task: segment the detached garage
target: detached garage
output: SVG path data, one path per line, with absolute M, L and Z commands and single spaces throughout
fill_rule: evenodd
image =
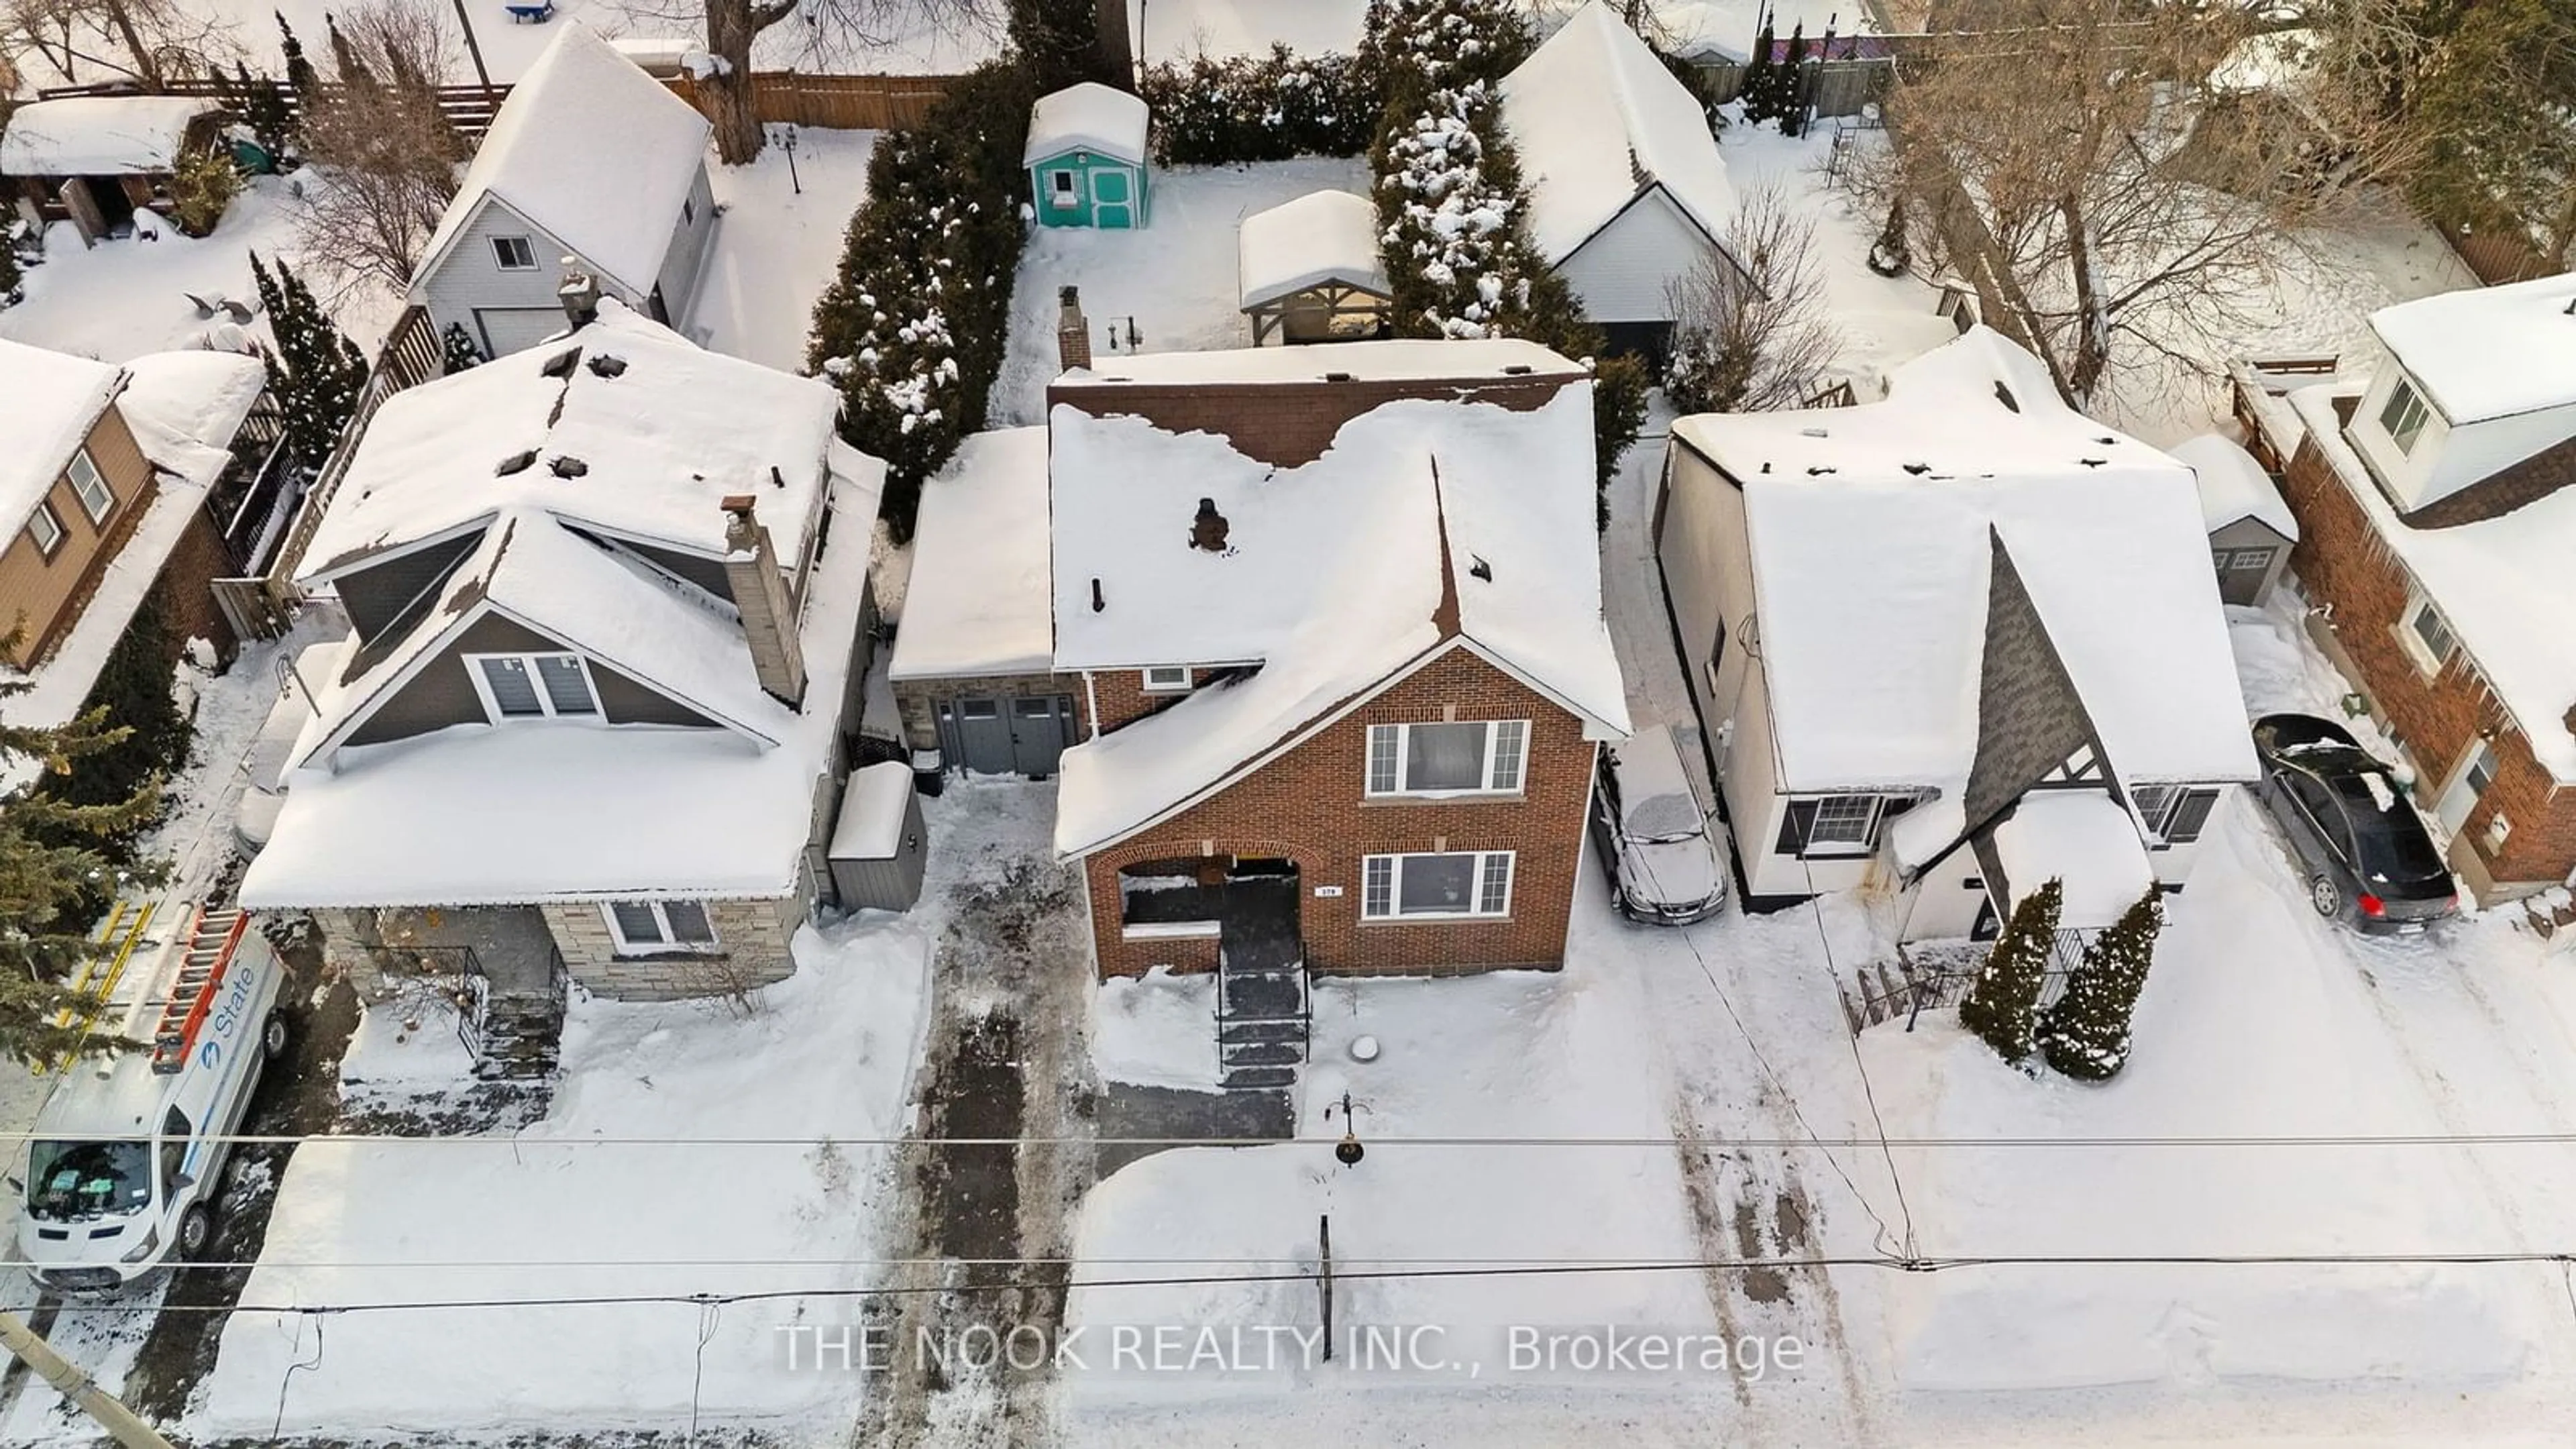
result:
M 2170 449 L 2173 457 L 2193 468 L 2223 603 L 2252 607 L 2263 606 L 2279 579 L 2299 534 L 2297 521 L 2268 474 L 2245 448 L 2217 434 L 2202 434 Z

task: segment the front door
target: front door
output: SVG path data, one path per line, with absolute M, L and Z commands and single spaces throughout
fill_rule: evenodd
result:
M 1009 735 L 1014 767 L 1019 773 L 1035 778 L 1054 774 L 1069 731 L 1072 713 L 1070 696 L 1024 696 L 1010 700 Z
M 1116 170 L 1102 170 L 1092 173 L 1093 225 L 1100 228 L 1113 229 L 1133 228 L 1134 202 L 1130 175 Z
M 2482 740 L 2474 743 L 2471 753 L 2437 802 L 2436 815 L 2445 832 L 2456 835 L 2495 775 L 2495 758 L 2491 747 Z

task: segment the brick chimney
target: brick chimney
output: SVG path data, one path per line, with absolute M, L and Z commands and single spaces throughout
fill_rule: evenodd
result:
M 572 328 L 577 330 L 596 321 L 601 291 L 597 279 L 581 267 L 577 257 L 563 257 L 564 280 L 558 289 L 558 300 Z
M 1092 364 L 1092 352 L 1087 321 L 1080 309 L 1078 287 L 1069 285 L 1059 288 L 1060 312 L 1057 333 L 1060 363 L 1062 370 L 1089 369 Z
M 755 498 L 748 494 L 726 496 L 720 503 L 727 516 L 725 568 L 729 589 L 739 612 L 760 687 L 791 707 L 800 708 L 807 678 L 799 640 L 797 611 L 780 570 L 769 532 L 755 517 Z

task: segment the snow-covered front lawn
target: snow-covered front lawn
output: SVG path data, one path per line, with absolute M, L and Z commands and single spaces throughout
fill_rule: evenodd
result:
M 1252 345 L 1250 322 L 1240 313 L 1236 234 L 1241 218 L 1322 188 L 1367 193 L 1367 164 L 1362 158 L 1307 158 L 1243 166 L 1155 168 L 1151 178 L 1150 225 L 1133 231 L 1032 227 L 1017 273 L 1009 348 L 988 409 L 992 427 L 1043 422 L 1045 386 L 1061 371 L 1056 337 L 1060 287 L 1078 285 L 1083 309 L 1091 325 L 1095 368 L 1107 369 L 1125 350 L 1131 321 L 1142 352 L 1199 351 Z

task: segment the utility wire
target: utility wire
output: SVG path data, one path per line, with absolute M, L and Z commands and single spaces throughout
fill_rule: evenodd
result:
M 1742 1136 L 1686 1139 L 1670 1136 L 1465 1136 L 1461 1135 L 1369 1136 L 1368 1145 L 1441 1148 L 1673 1148 L 1681 1146 L 1754 1150 L 1877 1149 L 1883 1145 L 1894 1150 L 2203 1149 L 2253 1148 L 2354 1149 L 2421 1147 L 2576 1146 L 2576 1131 L 2472 1133 L 2312 1134 L 2231 1134 L 2037 1137 L 1877 1136 L 1828 1136 L 1811 1132 L 1795 1136 Z M 1327 1139 L 1202 1136 L 857 1137 L 829 1134 L 812 1137 L 712 1137 L 596 1136 L 551 1138 L 480 1135 L 326 1134 L 206 1134 L 193 1140 L 239 1145 L 485 1147 L 514 1149 L 626 1147 L 813 1150 L 827 1142 L 842 1147 L 988 1148 L 1010 1146 L 1103 1146 L 1190 1147 L 1329 1146 Z M 17 1147 L 46 1137 L 30 1132 L 0 1132 L 0 1147 Z

